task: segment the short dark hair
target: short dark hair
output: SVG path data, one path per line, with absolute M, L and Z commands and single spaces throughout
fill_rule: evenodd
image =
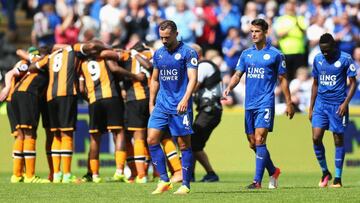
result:
M 165 20 L 159 24 L 159 29 L 163 31 L 164 30 L 169 28 L 172 32 L 177 32 L 177 27 L 175 23 L 176 22 L 174 22 L 170 20 Z
M 335 42 L 335 41 L 333 37 L 330 33 L 326 33 L 322 35 L 321 36 L 319 42 L 319 44 L 323 44 L 324 43 L 329 44 L 327 43 L 334 44 Z
M 269 26 L 268 24 L 264 19 L 258 18 L 259 19 L 254 19 L 251 23 L 251 25 L 257 26 L 262 27 L 260 28 L 264 31 L 267 31 Z

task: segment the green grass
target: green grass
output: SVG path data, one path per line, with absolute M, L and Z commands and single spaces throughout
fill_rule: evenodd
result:
M 246 185 L 250 183 L 252 177 L 252 173 L 220 173 L 221 182 L 217 183 L 192 183 L 191 194 L 186 196 L 176 196 L 169 192 L 156 196 L 149 194 L 156 188 L 156 183 L 141 184 L 107 183 L 93 184 L 95 183 L 67 184 L 11 184 L 7 181 L 10 174 L 2 174 L 0 177 L 0 202 L 74 202 L 78 201 L 85 202 L 151 202 L 155 201 L 168 202 L 358 202 L 360 189 L 360 173 L 355 170 L 345 171 L 343 179 L 344 187 L 339 189 L 327 188 L 318 188 L 317 185 L 320 174 L 311 172 L 295 173 L 288 173 L 284 172 L 280 177 L 280 187 L 276 190 L 272 190 L 266 189 L 268 179 L 266 174 L 264 180 L 263 189 L 259 190 L 251 190 L 245 189 Z M 180 185 L 175 184 L 175 189 Z
M 9 134 L 8 122 L 5 115 L 0 115 L 0 174 L 0 202 L 73 202 L 77 201 L 86 202 L 126 202 L 151 202 L 155 201 L 168 202 L 211 202 L 330 202 L 359 202 L 360 186 L 360 168 L 345 166 L 343 178 L 344 188 L 338 189 L 318 189 L 317 184 L 320 177 L 320 170 L 313 151 L 311 137 L 311 127 L 306 115 L 298 114 L 290 121 L 284 116 L 276 116 L 274 132 L 269 135 L 267 145 L 274 163 L 282 169 L 282 174 L 280 180 L 280 188 L 274 191 L 266 189 L 255 191 L 246 190 L 245 186 L 251 182 L 255 165 L 253 152 L 249 149 L 244 130 L 243 112 L 236 110 L 224 112 L 221 124 L 216 128 L 207 144 L 206 149 L 214 168 L 219 174 L 221 179 L 220 183 L 211 184 L 193 183 L 191 195 L 184 197 L 176 197 L 170 193 L 157 196 L 150 196 L 151 191 L 155 189 L 156 183 L 151 183 L 143 185 L 122 184 L 116 183 L 55 185 L 51 184 L 42 185 L 30 184 L 10 184 L 9 179 L 11 174 L 12 164 L 11 154 L 13 139 Z M 47 177 L 47 166 L 44 147 L 44 136 L 43 129 L 38 130 L 36 172 L 43 177 Z M 330 171 L 334 172 L 334 147 L 332 135 L 327 131 L 324 141 L 326 149 L 326 155 Z M 74 174 L 80 177 L 86 172 L 86 168 L 82 168 L 77 165 L 77 160 L 86 158 L 86 154 L 75 154 L 72 166 Z M 346 155 L 346 160 L 360 160 L 360 146 L 354 142 L 354 152 Z M 114 171 L 114 167 L 102 167 L 100 170 L 102 177 L 111 176 Z M 198 181 L 204 174 L 203 169 L 197 165 L 196 171 Z M 101 159 L 113 159 L 111 154 L 102 154 Z M 354 117 L 358 127 L 360 127 L 360 117 Z M 264 188 L 268 180 L 267 174 L 264 174 Z

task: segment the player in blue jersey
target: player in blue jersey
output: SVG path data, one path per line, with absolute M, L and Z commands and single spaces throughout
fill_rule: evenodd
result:
M 312 75 L 314 79 L 312 87 L 312 92 L 309 113 L 309 119 L 312 121 L 313 145 L 316 157 L 322 170 L 323 174 L 319 183 L 319 187 L 327 187 L 328 183 L 332 178 L 332 176 L 328 169 L 325 156 L 325 149 L 322 140 L 325 130 L 329 130 L 333 132 L 333 136 L 335 144 L 335 178 L 331 187 L 342 187 L 341 177 L 345 154 L 344 141 L 344 133 L 348 120 L 348 105 L 356 89 L 356 69 L 353 61 L 350 55 L 337 49 L 335 41 L 331 34 L 328 33 L 321 35 L 319 43 L 321 51 L 314 59 Z M 347 78 L 349 78 L 349 90 L 347 95 Z
M 148 124 L 148 136 L 147 140 L 152 161 L 160 175 L 160 181 L 156 190 L 151 194 L 158 194 L 166 191 L 172 189 L 172 185 L 167 174 L 165 158 L 164 153 L 160 145 L 160 139 L 163 132 L 169 127 L 171 135 L 176 137 L 180 149 L 182 154 L 182 171 L 183 177 L 182 186 L 173 194 L 186 194 L 190 192 L 190 183 L 193 159 L 190 136 L 193 132 L 192 127 L 192 100 L 191 96 L 197 81 L 197 69 L 198 57 L 196 51 L 183 43 L 176 39 L 178 33 L 176 24 L 172 21 L 166 20 L 159 25 L 159 30 L 160 38 L 164 46 L 156 51 L 153 58 L 153 64 L 154 68 L 151 80 L 150 90 L 149 109 L 151 113 Z
M 272 46 L 266 39 L 268 25 L 264 19 L 256 19 L 251 22 L 251 34 L 254 45 L 242 52 L 235 70 L 236 71 L 232 77 L 229 85 L 224 91 L 223 96 L 226 97 L 230 92 L 239 82 L 243 74 L 246 73 L 245 121 L 245 132 L 251 147 L 256 153 L 256 168 L 254 180 L 248 187 L 250 189 L 256 189 L 261 188 L 261 183 L 265 167 L 270 175 L 269 189 L 277 188 L 278 184 L 278 178 L 280 174 L 280 169 L 274 166 L 266 146 L 266 140 L 268 132 L 272 132 L 274 119 L 274 90 L 278 80 L 284 94 L 286 102 L 286 114 L 291 119 L 294 114 L 294 109 L 291 103 L 291 98 L 286 77 L 286 66 L 284 56 L 280 51 Z

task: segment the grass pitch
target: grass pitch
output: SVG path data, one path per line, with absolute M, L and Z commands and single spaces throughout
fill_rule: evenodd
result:
M 163 194 L 157 195 L 150 195 L 151 191 L 155 189 L 157 183 L 139 184 L 113 183 L 102 183 L 96 184 L 92 183 L 70 184 L 12 184 L 8 182 L 10 174 L 2 174 L 0 177 L 0 201 L 3 202 L 318 202 L 359 202 L 360 186 L 360 172 L 355 170 L 345 171 L 343 179 L 344 187 L 339 189 L 327 188 L 318 188 L 317 185 L 321 174 L 312 172 L 308 173 L 283 173 L 280 177 L 280 187 L 275 190 L 266 189 L 268 179 L 266 173 L 262 190 L 249 190 L 245 188 L 251 181 L 252 174 L 248 173 L 220 173 L 221 182 L 217 183 L 192 183 L 191 194 L 184 196 L 178 196 L 174 195 L 169 191 Z M 176 184 L 173 191 L 181 185 Z

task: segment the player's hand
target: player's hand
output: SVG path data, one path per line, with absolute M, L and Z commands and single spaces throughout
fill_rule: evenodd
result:
M 223 98 L 226 98 L 229 94 L 231 91 L 229 88 L 226 88 L 223 93 Z
M 146 75 L 143 73 L 139 73 L 135 75 L 135 80 L 140 81 L 144 81 L 146 79 Z
M 347 104 L 343 103 L 339 106 L 339 107 L 336 113 L 341 117 L 343 117 L 345 114 L 347 110 Z
M 292 103 L 288 104 L 286 106 L 286 112 L 285 110 L 286 115 L 290 118 L 288 119 L 292 119 L 294 115 L 295 112 L 294 107 Z
M 311 107 L 309 110 L 308 120 L 309 119 L 311 123 L 312 120 L 313 110 Z
M 188 103 L 189 102 L 182 99 L 179 103 L 177 107 L 177 113 L 180 114 L 178 115 L 183 114 L 187 112 Z
M 9 93 L 10 89 L 10 87 L 4 87 L 0 93 L 0 100 L 1 102 L 5 100 L 7 97 Z

